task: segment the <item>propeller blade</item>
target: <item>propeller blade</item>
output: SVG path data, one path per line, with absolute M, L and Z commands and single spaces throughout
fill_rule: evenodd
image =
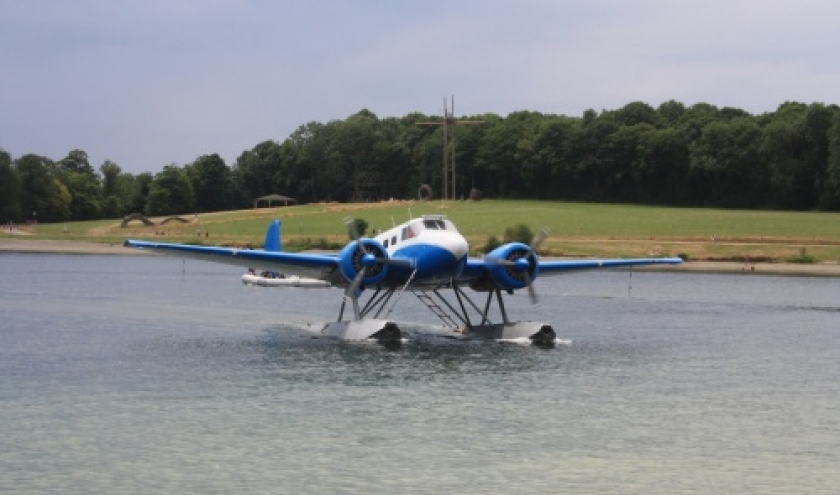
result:
M 533 251 L 536 251 L 539 246 L 548 236 L 550 232 L 546 227 L 542 227 L 536 236 L 532 241 L 530 246 Z
M 376 258 L 376 263 L 384 265 L 412 268 L 416 265 L 414 259 L 404 258 Z
M 494 265 L 509 267 L 515 267 L 517 264 L 513 261 L 505 259 L 492 258 L 486 260 L 486 263 Z
M 354 300 L 357 298 L 358 293 L 358 289 L 362 281 L 366 274 L 366 268 L 362 268 L 353 279 L 346 289 L 345 293 L 345 297 L 349 297 Z
M 352 240 L 358 240 L 360 236 L 359 235 L 357 227 L 355 220 L 352 217 L 348 216 L 343 219 L 343 222 Z
M 525 283 L 529 293 L 529 295 L 532 305 L 535 305 L 539 303 L 539 301 L 536 290 L 533 285 L 531 277 L 528 271 L 525 271 L 524 274 Z
M 365 256 L 366 252 L 362 243 L 355 220 L 352 217 L 348 216 L 343 219 L 346 228 L 349 235 L 353 241 L 356 241 L 357 250 L 361 256 Z
M 537 305 L 539 301 L 536 290 L 529 272 L 526 270 L 524 273 L 524 277 L 532 305 Z M 550 232 L 547 227 L 542 227 L 536 236 L 532 241 L 530 247 L 536 257 L 536 252 L 539 246 L 548 236 Z

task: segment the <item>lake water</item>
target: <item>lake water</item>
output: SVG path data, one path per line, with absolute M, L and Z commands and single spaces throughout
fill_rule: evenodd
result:
M 839 493 L 840 481 L 840 289 L 839 279 L 637 272 L 594 272 L 537 280 L 542 304 L 532 309 L 525 293 L 507 299 L 510 316 L 550 322 L 569 344 L 547 349 L 518 345 L 416 337 L 398 348 L 314 338 L 300 329 L 303 322 L 332 320 L 337 314 L 341 292 L 242 287 L 238 268 L 171 258 L 0 254 L 0 493 L 366 493 Z M 408 294 L 398 305 L 396 317 L 415 330 L 433 321 Z

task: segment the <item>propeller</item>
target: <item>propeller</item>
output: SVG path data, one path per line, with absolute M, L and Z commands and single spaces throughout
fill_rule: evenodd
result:
M 354 219 L 348 216 L 344 218 L 344 223 L 350 237 L 355 242 L 358 253 L 359 270 L 348 286 L 345 292 L 345 296 L 353 298 L 357 297 L 358 289 L 364 279 L 372 269 L 377 269 L 377 265 L 382 265 L 406 267 L 410 268 L 414 266 L 414 261 L 410 259 L 394 259 L 386 257 L 378 257 L 374 254 L 375 249 L 368 250 L 362 240 L 358 229 L 358 225 Z
M 501 259 L 493 261 L 493 263 L 502 266 L 513 268 L 516 272 L 521 273 L 530 297 L 531 303 L 535 305 L 539 302 L 537 293 L 533 284 L 533 280 L 530 274 L 530 264 L 528 260 L 528 254 L 532 252 L 535 253 L 540 244 L 548 237 L 549 231 L 546 227 L 542 227 L 529 246 L 529 252 L 513 259 Z
M 352 240 L 356 242 L 356 246 L 359 254 L 360 269 L 347 288 L 345 292 L 345 297 L 356 298 L 359 286 L 366 275 L 369 266 L 373 266 L 367 257 L 372 255 L 366 251 L 363 244 L 358 230 L 358 226 L 353 218 L 348 216 L 344 218 L 345 226 Z

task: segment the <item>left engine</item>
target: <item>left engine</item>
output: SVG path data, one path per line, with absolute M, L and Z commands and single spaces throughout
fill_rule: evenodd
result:
M 361 286 L 373 285 L 377 284 L 383 280 L 387 274 L 389 266 L 382 261 L 388 261 L 388 254 L 385 248 L 376 240 L 369 238 L 364 238 L 349 243 L 341 250 L 338 256 L 338 265 L 341 273 L 347 282 L 353 281 L 360 272 L 364 270 L 364 275 L 361 281 Z

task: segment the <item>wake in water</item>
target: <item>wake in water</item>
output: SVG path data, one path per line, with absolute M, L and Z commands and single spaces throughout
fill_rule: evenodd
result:
M 507 339 L 486 339 L 478 338 L 467 333 L 461 332 L 448 327 L 414 323 L 399 325 L 404 336 L 390 344 L 403 345 L 414 342 L 431 343 L 435 342 L 448 344 L 457 342 L 467 344 L 499 343 L 548 348 L 559 346 L 572 346 L 572 340 L 557 338 L 551 341 L 537 343 L 526 337 Z M 330 339 L 320 333 L 326 323 L 320 322 L 291 322 L 282 324 L 278 326 L 294 333 L 305 334 L 318 339 Z M 383 342 L 373 339 L 351 341 L 366 344 L 382 344 Z

